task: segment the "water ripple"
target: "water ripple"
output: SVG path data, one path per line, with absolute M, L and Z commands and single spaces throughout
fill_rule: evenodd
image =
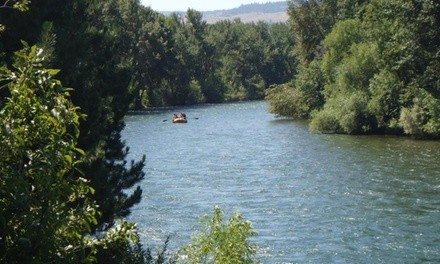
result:
M 146 178 L 142 183 L 143 201 L 133 208 L 130 220 L 138 224 L 143 241 L 148 245 L 156 245 L 171 234 L 171 248 L 175 249 L 190 242 L 190 236 L 198 227 L 198 218 L 205 213 L 211 213 L 214 205 L 219 205 L 227 215 L 238 209 L 253 225 L 259 235 L 252 240 L 260 246 L 258 254 L 262 263 L 440 263 L 440 165 L 437 160 L 440 155 L 440 143 L 432 141 L 415 141 L 403 138 L 367 136 L 319 135 L 308 132 L 307 123 L 275 118 L 267 112 L 267 105 L 263 102 L 253 102 L 159 110 L 139 115 L 128 116 L 123 136 L 131 149 L 130 158 L 138 159 L 145 153 L 147 157 Z M 175 125 L 163 121 L 171 116 L 173 112 L 185 112 L 190 119 L 186 125 Z

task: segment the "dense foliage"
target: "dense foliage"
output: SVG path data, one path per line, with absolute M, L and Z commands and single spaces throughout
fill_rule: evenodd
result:
M 311 118 L 311 129 L 318 132 L 359 134 L 360 133 L 380 133 L 407 134 L 418 137 L 440 137 L 440 63 L 440 4 L 436 1 L 406 0 L 340 1 L 330 0 L 290 1 L 289 10 L 291 25 L 297 40 L 296 53 L 300 61 L 299 72 L 291 82 L 269 91 L 267 97 L 271 103 L 271 110 L 279 114 L 303 118 Z
M 0 134 L 0 206 L 1 224 L 0 261 L 8 263 L 16 263 L 33 262 L 40 263 L 53 261 L 53 257 L 57 254 L 68 260 L 77 259 L 75 252 L 84 249 L 86 242 L 82 234 L 95 219 L 95 209 L 87 199 L 82 202 L 82 206 L 75 208 L 68 207 L 68 203 L 73 203 L 85 196 L 89 191 L 73 169 L 73 161 L 81 151 L 76 149 L 76 137 L 78 133 L 78 115 L 76 110 L 67 99 L 68 93 L 53 76 L 57 71 L 41 68 L 41 50 L 34 46 L 17 53 L 17 60 L 14 65 L 17 73 L 2 67 L 2 79 L 7 81 L 11 96 L 2 108 L 0 113 L 2 118 Z
M 8 61 L 11 53 L 19 48 L 19 39 L 34 43 L 40 40 L 43 29 L 49 29 L 54 36 L 56 45 L 53 63 L 57 68 L 63 69 L 61 78 L 64 83 L 75 88 L 72 98 L 75 104 L 79 105 L 89 117 L 82 125 L 87 129 L 95 125 L 96 116 L 107 115 L 113 111 L 117 111 L 113 125 L 117 131 L 120 125 L 116 120 L 126 111 L 125 107 L 127 100 L 133 110 L 151 106 L 158 106 L 191 104 L 205 102 L 222 102 L 232 100 L 262 99 L 266 90 L 270 85 L 287 82 L 295 72 L 295 59 L 293 55 L 294 38 L 287 24 L 279 23 L 270 25 L 262 22 L 249 24 L 243 23 L 239 20 L 219 22 L 215 24 L 207 24 L 203 19 L 201 13 L 190 9 L 183 15 L 177 13 L 165 16 L 146 7 L 141 6 L 137 0 L 118 0 L 93 2 L 82 0 L 66 2 L 61 1 L 57 8 L 54 2 L 46 1 L 31 3 L 28 14 L 5 13 L 2 23 L 8 28 L 0 37 L 2 41 L 0 47 L 4 53 L 2 59 Z M 95 133 L 89 137 L 98 137 Z M 83 140 L 81 135 L 80 141 L 81 147 Z M 118 101 L 111 101 L 117 97 Z
M 192 236 L 192 243 L 184 247 L 180 251 L 180 255 L 176 263 L 230 263 L 245 264 L 258 263 L 255 257 L 257 247 L 250 242 L 249 238 L 256 235 L 252 230 L 252 224 L 244 219 L 240 213 L 236 212 L 229 218 L 228 222 L 224 222 L 222 209 L 215 207 L 212 217 L 205 215 L 200 222 L 202 230 Z
M 28 12 L 23 13 L 12 10 L 2 10 L 2 23 L 6 29 L 0 36 L 4 62 L 9 66 L 13 60 L 11 54 L 21 46 L 21 39 L 33 44 L 38 43 L 45 49 L 49 65 L 62 70 L 58 76 L 63 84 L 74 89 L 71 93 L 72 102 L 87 116 L 79 124 L 80 133 L 78 139 L 78 147 L 84 150 L 85 155 L 80 166 L 85 178 L 89 180 L 95 191 L 92 196 L 98 205 L 101 213 L 93 230 L 104 230 L 112 226 L 117 218 L 125 216 L 129 213 L 129 208 L 141 199 L 141 189 L 137 189 L 131 194 L 125 191 L 143 178 L 143 161 L 133 162 L 131 167 L 126 165 L 127 150 L 120 138 L 120 131 L 124 128 L 123 118 L 133 97 L 129 85 L 131 80 L 129 64 L 124 56 L 124 43 L 117 34 L 117 16 L 108 14 L 104 16 L 103 12 L 116 12 L 119 8 L 116 1 L 107 1 L 100 3 L 80 0 L 76 1 L 60 1 L 56 3 L 49 1 L 31 2 Z M 118 32 L 126 32 L 120 28 Z
M 112 229 L 100 237 L 89 236 L 100 214 L 95 203 L 90 197 L 94 191 L 78 169 L 80 158 L 85 153 L 77 145 L 80 115 L 77 108 L 69 101 L 69 89 L 64 88 L 59 80 L 53 77 L 60 71 L 44 68 L 44 50 L 35 46 L 30 47 L 25 43 L 25 48 L 15 54 L 14 71 L 1 67 L 1 80 L 8 82 L 2 89 L 7 89 L 10 95 L 4 102 L 0 111 L 1 120 L 0 143 L 0 263 L 87 263 L 97 260 L 96 253 L 99 248 L 105 248 L 117 244 L 121 249 L 120 253 L 111 252 L 113 256 L 119 256 L 123 259 L 130 255 L 125 251 L 134 247 L 128 238 L 137 236 L 133 225 L 122 223 L 116 229 Z M 100 250 L 100 254 L 106 254 L 107 250 Z
M 277 84 L 289 81 L 295 69 L 295 62 L 292 51 L 294 40 L 286 24 L 277 24 L 269 25 L 264 23 L 250 24 L 244 24 L 238 20 L 230 21 L 222 21 L 215 24 L 208 24 L 204 21 L 200 12 L 189 9 L 184 17 L 176 13 L 168 17 L 163 16 L 148 9 L 141 9 L 148 13 L 141 22 L 145 24 L 142 41 L 148 45 L 140 45 L 144 50 L 138 52 L 145 55 L 135 62 L 139 67 L 134 73 L 136 79 L 134 87 L 136 96 L 133 107 L 137 109 L 148 106 L 180 105 L 207 102 L 214 103 L 235 100 L 243 100 L 262 99 L 266 88 L 272 84 Z
M 250 99 L 260 99 L 269 85 L 288 81 L 295 71 L 295 61 L 291 51 L 294 41 L 287 24 L 244 24 L 238 20 L 209 25 L 204 22 L 199 11 L 189 10 L 184 18 L 176 14 L 167 17 L 141 5 L 138 0 L 74 1 L 47 0 L 35 1 L 2 1 L 0 8 L 0 62 L 3 66 L 0 93 L 1 128 L 0 209 L 0 261 L 10 263 L 86 262 L 113 263 L 165 263 L 165 249 L 155 258 L 136 241 L 137 234 L 134 226 L 123 221 L 132 206 L 140 201 L 142 192 L 136 185 L 144 176 L 143 170 L 145 158 L 137 162 L 125 160 L 129 150 L 121 139 L 124 116 L 130 108 Z M 46 69 L 56 68 L 62 71 Z

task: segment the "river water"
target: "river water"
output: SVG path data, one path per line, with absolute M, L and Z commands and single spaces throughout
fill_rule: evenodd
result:
M 215 204 L 222 208 L 227 218 L 236 210 L 253 223 L 253 230 L 259 234 L 251 240 L 259 246 L 258 259 L 263 263 L 440 263 L 440 141 L 417 141 L 400 137 L 329 135 L 309 133 L 307 123 L 277 118 L 267 111 L 267 103 L 261 101 L 154 110 L 127 116 L 123 137 L 130 148 L 130 158 L 140 159 L 144 153 L 147 159 L 145 168 L 146 176 L 142 183 L 143 200 L 133 208 L 129 220 L 138 224 L 142 240 L 146 246 L 157 246 L 170 234 L 170 248 L 174 250 L 190 242 L 191 234 L 199 229 L 198 218 L 205 214 L 212 214 Z M 170 119 L 173 112 L 185 112 L 189 119 L 188 124 L 171 124 Z

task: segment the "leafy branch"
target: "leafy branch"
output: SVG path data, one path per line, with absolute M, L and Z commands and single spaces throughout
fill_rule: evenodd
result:
M 20 11 L 24 12 L 28 10 L 29 8 L 30 0 L 23 0 L 15 2 L 10 0 L 6 0 L 3 5 L 0 6 L 0 9 L 5 8 L 13 9 L 17 9 Z M 12 3 L 11 4 L 11 5 L 8 4 Z

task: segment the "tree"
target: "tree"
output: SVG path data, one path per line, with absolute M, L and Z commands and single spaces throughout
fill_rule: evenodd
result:
M 250 222 L 246 220 L 237 212 L 232 215 L 227 223 L 224 222 L 222 210 L 218 207 L 214 207 L 213 217 L 206 216 L 202 218 L 201 223 L 202 230 L 193 236 L 191 244 L 182 248 L 179 253 L 178 263 L 244 263 L 257 263 L 255 257 L 257 247 L 247 240 L 256 234 L 252 230 L 252 226 Z
M 98 223 L 99 212 L 95 202 L 90 198 L 94 191 L 89 182 L 78 169 L 84 152 L 76 146 L 79 132 L 79 120 L 84 117 L 70 101 L 69 89 L 65 88 L 60 81 L 53 77 L 60 71 L 44 68 L 44 51 L 36 46 L 29 47 L 25 42 L 25 48 L 17 53 L 13 71 L 3 66 L 0 70 L 0 80 L 8 82 L 1 89 L 8 88 L 10 95 L 0 107 L 0 211 L 0 263 L 147 263 L 154 263 L 150 253 L 142 250 L 134 224 L 130 224 L 123 221 L 97 236 L 93 235 L 93 229 Z
M 264 39 L 264 64 L 262 66 L 261 74 L 267 85 L 280 84 L 285 83 L 290 81 L 297 71 L 297 61 L 294 55 L 295 37 L 291 33 L 289 25 L 286 23 L 277 23 L 268 25 L 267 32 L 261 34 L 268 34 Z M 260 29 L 262 27 L 260 22 L 259 27 Z
M 377 40 L 382 50 L 383 70 L 396 78 L 399 84 L 397 92 L 398 96 L 397 115 L 392 120 L 392 124 L 396 123 L 404 132 L 417 138 L 436 137 L 440 136 L 439 110 L 440 106 L 439 77 L 437 73 L 439 69 L 440 32 L 439 30 L 440 16 L 439 12 L 440 4 L 435 1 L 381 1 L 377 0 L 366 7 L 365 22 Z M 389 91 L 396 91 L 396 86 L 390 86 Z M 392 104 L 393 100 L 386 104 Z
M 337 18 L 337 0 L 294 0 L 288 2 L 288 12 L 290 19 L 290 23 L 295 35 L 297 43 L 296 49 L 298 56 L 306 65 L 316 58 L 320 58 L 323 53 L 321 43 L 336 22 Z
M 326 102 L 324 109 L 327 113 L 317 113 L 315 120 L 311 122 L 311 127 L 320 131 L 329 131 L 324 127 L 320 126 L 323 116 L 330 117 L 332 112 L 337 115 L 332 118 L 337 120 L 343 132 L 347 133 L 384 132 L 391 132 L 398 133 L 402 131 L 416 137 L 435 136 L 439 134 L 437 118 L 438 108 L 437 99 L 433 98 L 436 88 L 431 75 L 429 84 L 422 81 L 423 72 L 433 61 L 432 52 L 436 50 L 435 46 L 425 47 L 423 43 L 434 41 L 437 34 L 431 31 L 427 36 L 421 31 L 427 21 L 435 21 L 430 5 L 419 1 L 403 2 L 398 0 L 392 1 L 382 1 L 378 0 L 367 4 L 362 19 L 348 19 L 338 22 L 331 33 L 327 35 L 324 42 L 326 50 L 323 61 L 323 68 L 329 80 L 325 90 Z M 353 102 L 351 109 L 346 107 L 351 104 L 346 102 Z M 423 8 L 429 9 L 423 13 Z M 359 100 L 355 100 L 354 93 Z M 431 93 L 425 91 L 430 89 Z
M 174 43 L 172 39 L 173 31 L 168 19 L 163 15 L 154 11 L 147 7 L 138 6 L 138 11 L 125 15 L 134 21 L 138 21 L 129 27 L 136 38 L 132 39 L 133 60 L 132 64 L 133 68 L 132 78 L 132 82 L 134 93 L 134 101 L 132 109 L 142 109 L 146 107 L 166 105 L 167 103 L 162 92 L 159 88 L 163 79 L 167 79 L 172 71 L 170 68 L 175 64 L 179 65 L 172 51 Z
M 145 159 L 128 164 L 126 157 L 129 150 L 121 139 L 121 132 L 124 127 L 124 117 L 129 108 L 129 104 L 133 101 L 133 95 L 130 84 L 132 79 L 130 59 L 132 58 L 126 42 L 131 40 L 124 33 L 119 1 L 94 2 L 78 0 L 73 2 L 63 2 L 57 9 L 69 10 L 63 18 L 54 22 L 57 37 L 56 50 L 56 59 L 54 63 L 62 69 L 61 77 L 64 83 L 76 88 L 72 95 L 72 101 L 81 108 L 87 116 L 80 124 L 80 134 L 77 145 L 84 150 L 86 154 L 81 169 L 95 190 L 93 198 L 99 206 L 101 213 L 96 228 L 105 230 L 113 225 L 117 219 L 128 215 L 132 205 L 140 201 L 142 191 L 139 186 L 130 194 L 125 191 L 143 179 L 144 175 L 143 168 Z
M 40 263 L 61 262 L 74 263 L 91 261 L 93 256 L 92 240 L 86 236 L 97 217 L 96 206 L 88 197 L 93 191 L 77 169 L 78 160 L 83 152 L 76 145 L 79 129 L 79 120 L 81 116 L 69 100 L 69 90 L 63 87 L 60 81 L 53 79 L 58 70 L 45 69 L 42 65 L 42 57 L 43 51 L 35 46 L 30 47 L 25 44 L 25 48 L 16 53 L 15 71 L 10 71 L 5 67 L 1 68 L 1 78 L 7 81 L 6 85 L 11 95 L 1 107 L 0 151 L 0 261 L 6 263 Z
M 267 61 L 265 51 L 270 50 L 264 48 L 270 44 L 264 42 L 264 35 L 269 35 L 268 29 L 265 25 L 245 24 L 238 20 L 231 21 L 221 21 L 211 26 L 207 38 L 209 42 L 216 51 L 216 66 L 215 75 L 219 77 L 224 89 L 224 99 L 228 101 L 231 100 L 245 100 L 260 99 L 264 96 L 264 91 L 267 85 L 263 76 L 267 76 L 264 71 Z
M 266 99 L 269 100 L 271 112 L 296 118 L 311 118 L 312 112 L 321 108 L 324 103 L 323 93 L 325 81 L 321 67 L 321 61 L 323 56 L 325 56 L 325 50 L 323 42 L 326 36 L 331 30 L 338 19 L 338 7 L 348 1 L 335 1 L 331 0 L 315 1 L 295 1 L 288 1 L 288 12 L 290 19 L 290 26 L 293 32 L 291 33 L 295 38 L 295 44 L 294 53 L 296 57 L 298 71 L 293 73 L 291 77 L 291 81 L 285 84 L 276 86 L 266 92 Z
M 287 116 L 302 119 L 310 119 L 313 111 L 320 109 L 324 103 L 324 98 L 323 93 L 325 81 L 324 80 L 324 75 L 322 72 L 320 61 L 314 60 L 307 67 L 300 65 L 295 79 L 288 83 L 279 85 L 272 86 L 266 93 L 266 98 L 269 102 L 270 106 L 269 111 L 283 116 Z
M 440 22 L 439 3 L 432 1 L 375 0 L 366 2 L 355 0 L 335 1 L 296 1 L 297 5 L 291 0 L 289 7 L 292 28 L 298 39 L 297 55 L 300 59 L 299 71 L 291 85 L 286 85 L 268 92 L 272 111 L 298 116 L 305 112 L 313 118 L 309 128 L 315 131 L 329 133 L 404 133 L 417 137 L 440 137 L 439 108 L 439 93 L 438 61 L 440 33 L 438 26 Z M 307 78 L 307 74 L 319 71 L 305 70 L 312 66 L 320 65 L 324 79 L 320 81 L 314 78 Z M 308 103 L 305 94 L 316 95 L 318 104 L 313 103 L 314 107 L 306 107 Z

